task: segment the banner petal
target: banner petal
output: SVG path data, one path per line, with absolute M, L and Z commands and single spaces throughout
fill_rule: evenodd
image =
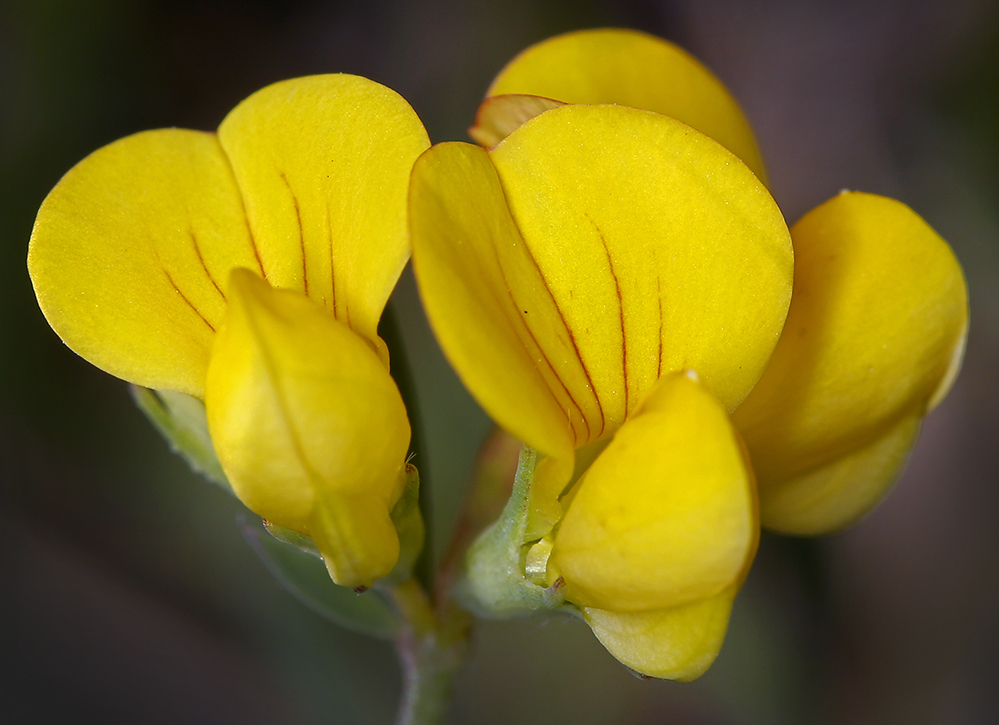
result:
M 490 97 L 506 94 L 526 94 L 574 104 L 617 104 L 651 111 L 673 117 L 712 138 L 740 158 L 761 180 L 766 181 L 761 157 L 751 128 L 738 104 L 721 82 L 696 59 L 678 46 L 646 33 L 624 29 L 595 29 L 567 33 L 536 44 L 519 54 L 499 74 L 487 92 L 487 99 L 477 121 L 477 127 L 504 127 L 489 120 L 492 114 L 508 110 L 503 106 L 489 106 Z
M 510 214 L 496 173 L 485 150 L 465 143 L 447 143 L 434 146 L 417 161 L 413 174 L 410 203 L 415 272 L 424 306 L 439 343 L 468 389 L 500 425 L 538 451 L 565 462 L 559 467 L 567 476 L 571 471 L 575 440 L 587 437 L 586 423 L 548 348 L 558 313 L 547 294 L 546 287 Z
M 790 299 L 793 260 L 789 235 L 781 213 L 767 191 L 740 161 L 712 140 L 667 116 L 616 106 L 561 106 L 532 119 L 488 153 L 500 178 L 509 209 L 560 320 L 540 336 L 591 426 L 587 441 L 611 434 L 660 376 L 672 371 L 695 369 L 703 382 L 730 410 L 739 404 L 759 378 L 780 334 Z
M 111 374 L 145 387 L 176 391 L 202 398 L 210 348 L 225 309 L 224 283 L 233 266 L 256 268 L 256 259 L 235 180 L 214 133 L 170 129 L 137 133 L 97 150 L 70 170 L 42 203 L 32 234 L 27 262 L 39 303 L 52 328 L 75 352 Z
M 317 75 L 280 82 L 258 91 L 234 108 L 219 127 L 219 139 L 232 164 L 245 203 L 247 216 L 259 254 L 264 277 L 275 287 L 302 291 L 374 344 L 381 345 L 376 331 L 381 312 L 409 256 L 406 223 L 406 196 L 412 163 L 429 144 L 425 129 L 408 103 L 393 91 L 374 82 L 352 75 Z

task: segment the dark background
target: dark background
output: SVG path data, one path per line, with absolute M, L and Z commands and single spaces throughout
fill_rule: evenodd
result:
M 269 82 L 298 75 L 339 71 L 362 74 L 398 90 L 414 105 L 435 141 L 461 139 L 492 76 L 522 47 L 561 31 L 606 25 L 636 27 L 679 42 L 704 60 L 733 90 L 757 129 L 777 199 L 790 221 L 845 187 L 891 195 L 909 203 L 954 245 L 971 287 L 972 325 L 965 370 L 947 401 L 929 418 L 909 469 L 890 498 L 861 524 L 844 533 L 814 541 L 765 536 L 720 659 L 696 684 L 638 681 L 606 654 L 582 623 L 564 620 L 493 623 L 481 627 L 457 684 L 454 723 L 908 723 L 991 723 L 999 721 L 999 165 L 999 13 L 987 0 L 733 0 L 324 2 L 141 0 L 0 0 L 0 723 L 389 723 L 400 681 L 391 647 L 335 628 L 281 591 L 240 536 L 240 505 L 189 472 L 133 407 L 125 386 L 74 356 L 52 333 L 35 306 L 24 258 L 34 212 L 61 174 L 90 151 L 123 135 L 163 125 L 212 129 L 238 101 Z M 421 467 L 431 471 L 438 541 L 452 519 L 475 447 L 489 424 L 449 372 L 423 322 L 408 275 L 393 300 L 415 365 L 429 447 Z

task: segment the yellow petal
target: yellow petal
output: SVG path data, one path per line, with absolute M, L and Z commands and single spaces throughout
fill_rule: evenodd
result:
M 484 146 L 491 147 L 497 144 L 525 122 L 545 111 L 566 104 L 562 102 L 537 96 L 517 94 L 508 94 L 487 97 L 480 106 L 476 116 L 476 124 L 469 129 L 469 134 L 475 141 Z
M 533 119 L 489 152 L 500 178 L 510 210 L 545 286 L 536 290 L 533 277 L 507 275 L 517 300 L 531 297 L 537 306 L 556 310 L 558 324 L 536 333 L 589 423 L 589 434 L 580 443 L 610 434 L 662 374 L 693 368 L 727 408 L 735 407 L 755 384 L 778 338 L 790 299 L 792 256 L 789 235 L 780 212 L 767 191 L 742 163 L 715 142 L 668 117 L 628 108 L 608 106 L 560 106 Z M 526 319 L 539 313 L 525 303 Z
M 926 413 L 931 403 L 941 398 L 958 370 L 967 329 L 967 293 L 962 271 L 950 248 L 921 218 L 900 202 L 869 194 L 843 193 L 807 214 L 792 230 L 796 255 L 794 295 L 785 330 L 763 378 L 733 417 L 748 444 L 760 486 L 761 506 L 769 512 L 766 525 L 781 530 L 796 530 L 800 525 L 784 517 L 785 506 L 770 506 L 769 497 L 792 485 L 798 500 L 811 500 L 807 529 L 813 533 L 831 530 L 864 514 L 894 477 L 916 428 L 912 422 Z M 847 456 L 860 456 L 829 473 L 819 471 Z M 869 469 L 856 464 L 869 449 L 873 463 Z
M 429 143 L 421 122 L 406 101 L 386 87 L 352 75 L 323 75 L 280 82 L 258 91 L 235 108 L 219 126 L 219 138 L 234 167 L 266 279 L 275 286 L 304 292 L 373 343 L 379 344 L 376 327 L 384 306 L 409 255 L 405 203 L 411 165 Z
M 843 528 L 874 507 L 884 496 L 898 477 L 916 441 L 921 425 L 921 416 L 912 416 L 904 419 L 873 443 L 802 475 L 772 484 L 761 495 L 761 525 L 783 533 L 803 535 L 816 535 Z
M 349 587 L 366 586 L 390 572 L 398 557 L 399 541 L 389 513 L 402 491 L 404 462 L 411 434 L 405 409 L 397 388 L 370 344 L 300 293 L 273 289 L 248 270 L 235 270 L 230 278 L 227 316 L 213 347 L 206 385 L 206 404 L 210 431 L 220 461 L 237 495 L 256 513 L 278 525 L 310 535 L 321 550 L 334 581 Z
M 671 43 L 638 31 L 618 29 L 599 29 L 573 32 L 554 37 L 528 48 L 510 62 L 494 81 L 486 95 L 527 94 L 578 104 L 618 104 L 652 111 L 674 117 L 717 141 L 742 159 L 764 181 L 763 165 L 752 131 L 738 104 L 719 80 L 695 58 Z M 477 119 L 477 126 L 488 127 L 493 125 L 486 117 Z M 487 117 L 503 107 L 487 107 L 483 111 Z
M 537 300 L 546 284 L 533 265 L 532 257 L 509 214 L 497 175 L 485 151 L 469 144 L 447 143 L 434 146 L 419 159 L 414 168 L 410 199 L 415 272 L 426 312 L 441 346 L 466 386 L 499 424 L 537 450 L 554 458 L 571 460 L 575 435 L 587 435 L 577 407 L 556 371 L 557 360 L 548 356 L 539 339 L 553 334 L 552 305 Z
M 758 529 L 752 480 L 734 431 L 723 408 L 701 385 L 680 372 L 661 379 L 639 409 L 630 417 L 573 490 L 573 498 L 558 530 L 549 563 L 566 581 L 566 598 L 576 604 L 615 611 L 639 611 L 671 607 L 713 596 L 732 584 L 754 553 Z
M 732 606 L 738 587 L 734 586 L 711 598 L 680 606 L 658 610 L 638 612 L 614 612 L 591 608 L 583 608 L 584 618 L 600 641 L 615 658 L 634 671 L 652 677 L 684 681 L 696 679 L 710 667 L 721 648 L 727 628 Z
M 410 199 L 415 271 L 428 315 L 444 351 L 470 391 L 499 424 L 537 450 L 557 460 L 558 476 L 543 476 L 545 495 L 556 497 L 572 473 L 571 448 L 611 435 L 660 375 L 692 367 L 727 407 L 735 407 L 755 384 L 779 336 L 790 297 L 792 257 L 788 232 L 773 199 L 742 163 L 711 140 L 672 119 L 647 112 L 611 106 L 563 106 L 534 118 L 490 152 L 464 144 L 442 144 L 431 149 L 415 165 Z
M 145 132 L 124 138 L 94 152 L 67 173 L 42 204 L 32 235 L 27 262 L 40 306 L 56 333 L 78 354 L 113 375 L 146 387 L 174 390 L 201 398 L 210 348 L 225 307 L 223 288 L 229 270 L 235 266 L 255 267 L 256 261 L 232 172 L 214 134 L 174 129 Z

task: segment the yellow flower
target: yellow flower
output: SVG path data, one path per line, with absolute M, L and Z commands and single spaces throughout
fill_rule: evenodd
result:
M 795 251 L 794 296 L 783 334 L 792 264 L 786 228 L 764 187 L 763 165 L 748 123 L 723 85 L 691 56 L 663 40 L 628 30 L 597 30 L 566 34 L 532 47 L 513 60 L 494 82 L 470 132 L 486 149 L 454 144 L 435 146 L 416 163 L 410 201 L 415 268 L 429 317 L 445 351 L 467 386 L 499 424 L 545 455 L 534 477 L 522 575 L 538 584 L 560 585 L 610 651 L 636 671 L 687 680 L 705 671 L 720 647 L 733 597 L 753 556 L 756 529 L 747 537 L 738 516 L 715 516 L 717 501 L 757 514 L 730 489 L 720 500 L 710 482 L 718 470 L 697 460 L 698 442 L 731 449 L 739 437 L 697 415 L 693 403 L 658 404 L 675 382 L 669 371 L 694 370 L 745 438 L 757 479 L 763 523 L 778 530 L 814 533 L 834 529 L 859 517 L 879 499 L 903 465 L 925 413 L 942 398 L 958 370 L 967 328 L 967 298 L 962 272 L 947 245 L 904 204 L 868 194 L 842 194 L 808 215 L 791 230 Z M 699 556 L 684 559 L 676 532 L 690 533 Z M 630 432 L 662 425 L 659 436 Z M 714 555 L 728 567 L 713 569 L 707 563 Z M 582 447 L 572 475 L 572 449 Z
M 916 439 L 922 418 L 945 396 L 960 369 L 968 323 L 966 286 L 960 266 L 946 242 L 912 211 L 894 200 L 867 194 L 843 193 L 809 213 L 791 229 L 795 252 L 794 298 L 785 332 L 764 378 L 733 417 L 748 446 L 759 483 L 762 525 L 786 533 L 815 534 L 836 530 L 858 519 L 882 498 L 901 470 Z M 687 53 L 663 40 L 635 31 L 610 29 L 569 33 L 532 46 L 513 60 L 493 82 L 476 127 L 505 128 L 539 110 L 539 99 L 516 94 L 540 95 L 546 107 L 559 103 L 617 103 L 670 115 L 707 134 L 737 154 L 764 180 L 761 160 L 750 127 L 723 85 Z
M 73 350 L 107 372 L 144 387 L 187 394 L 205 402 L 213 446 L 235 492 L 251 509 L 275 524 L 313 537 L 335 582 L 354 587 L 367 586 L 393 569 L 400 546 L 389 513 L 402 492 L 410 429 L 401 398 L 389 374 L 387 349 L 376 333 L 381 312 L 408 257 L 405 199 L 412 162 L 430 144 L 420 121 L 405 101 L 388 89 L 359 77 L 327 74 L 270 85 L 239 104 L 214 133 L 169 129 L 137 133 L 94 152 L 67 173 L 42 204 L 32 235 L 28 263 L 39 304 L 52 327 Z
M 622 107 L 573 105 L 553 109 L 527 122 L 492 150 L 459 143 L 434 145 L 415 164 L 409 202 L 415 269 L 425 307 L 443 349 L 469 389 L 500 424 L 545 456 L 535 473 L 523 539 L 542 585 L 564 580 L 566 599 L 576 604 L 606 646 L 632 669 L 655 676 L 688 679 L 701 674 L 718 651 L 733 597 L 755 549 L 758 529 L 752 480 L 727 416 L 754 387 L 776 344 L 790 301 L 792 266 L 790 238 L 778 208 L 755 175 L 730 152 L 689 127 L 663 115 Z M 578 459 L 581 478 L 568 491 Z M 695 370 L 700 384 L 678 373 Z

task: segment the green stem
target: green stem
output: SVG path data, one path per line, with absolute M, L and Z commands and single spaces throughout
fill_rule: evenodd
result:
M 411 578 L 386 592 L 399 614 L 401 623 L 396 643 L 404 678 L 403 694 L 398 713 L 397 725 L 438 725 L 443 722 L 450 698 L 453 677 L 459 666 L 464 652 L 469 622 L 468 617 L 462 610 L 451 607 L 442 612 L 435 612 L 425 591 L 415 579 Z
M 522 443 L 500 429 L 495 429 L 485 439 L 477 457 L 471 484 L 468 489 L 449 543 L 442 556 L 432 592 L 433 598 L 439 608 L 450 605 L 454 586 L 464 565 L 465 556 L 469 547 L 479 534 L 497 519 L 510 497 Z

